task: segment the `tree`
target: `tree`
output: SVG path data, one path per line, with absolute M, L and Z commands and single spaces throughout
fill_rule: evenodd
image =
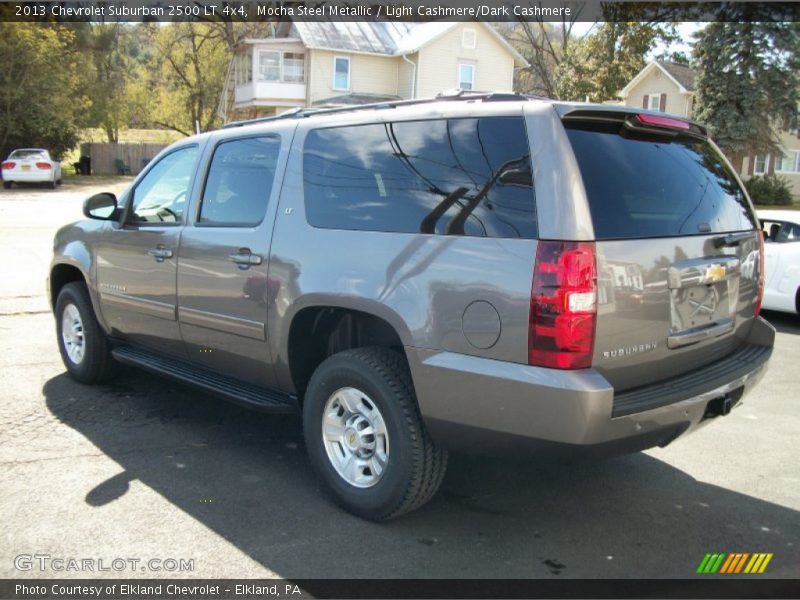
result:
M 677 38 L 674 25 L 659 21 L 667 14 L 660 9 L 646 14 L 652 21 L 632 22 L 621 21 L 618 4 L 609 4 L 602 7 L 604 22 L 594 24 L 587 34 L 579 36 L 574 33 L 575 23 L 581 19 L 581 9 L 575 11 L 570 20 L 552 23 L 540 21 L 521 22 L 501 30 L 530 63 L 529 67 L 518 72 L 516 86 L 519 90 L 558 99 L 603 101 L 615 98 L 619 90 L 646 65 L 645 57 L 659 42 L 670 43 Z
M 215 128 L 217 121 L 216 109 L 218 104 L 229 60 L 226 44 L 218 29 L 204 23 L 188 22 L 159 27 L 155 34 L 155 72 L 159 80 L 157 86 L 158 96 L 152 122 L 157 125 L 174 130 L 185 135 L 191 135 L 198 126 L 203 131 Z
M 523 92 L 553 98 L 561 98 L 556 79 L 560 64 L 571 56 L 571 51 L 581 38 L 573 33 L 574 27 L 580 16 L 580 7 L 569 20 L 564 19 L 560 22 L 547 22 L 540 18 L 536 20 L 522 20 L 513 24 L 500 24 L 500 31 L 531 65 L 515 72 L 514 88 Z
M 122 23 L 109 24 L 94 24 L 83 43 L 92 60 L 93 69 L 87 73 L 87 94 L 92 102 L 84 124 L 102 128 L 106 133 L 108 141 L 114 143 L 119 141 L 119 131 L 135 124 L 146 124 L 149 120 L 149 104 L 144 75 L 148 57 L 141 48 L 142 40 L 137 37 L 137 25 Z
M 64 26 L 47 23 L 0 23 L 0 56 L 4 57 L 0 65 L 0 151 L 4 157 L 14 147 L 43 147 L 48 149 L 57 157 L 77 143 L 78 122 L 88 103 L 80 88 L 81 57 L 75 45 L 75 34 Z
M 800 36 L 797 23 L 783 22 L 745 22 L 714 22 L 698 33 L 693 53 L 694 61 L 693 66 L 697 74 L 695 85 L 696 103 L 695 117 L 708 126 L 716 142 L 739 168 L 744 156 L 779 151 L 778 130 L 796 127 L 798 120 L 798 103 L 800 99 Z

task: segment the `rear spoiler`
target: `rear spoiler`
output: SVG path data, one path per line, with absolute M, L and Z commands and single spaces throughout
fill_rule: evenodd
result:
M 656 135 L 687 135 L 699 138 L 708 139 L 707 129 L 699 124 L 689 120 L 657 112 L 633 109 L 629 107 L 619 107 L 605 106 L 594 108 L 570 105 L 559 105 L 556 109 L 563 122 L 567 123 L 571 122 L 594 123 L 600 126 L 617 123 L 626 130 L 633 132 Z

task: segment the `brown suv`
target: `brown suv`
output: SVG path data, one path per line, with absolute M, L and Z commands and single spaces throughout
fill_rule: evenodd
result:
M 84 221 L 63 228 L 56 236 L 50 286 L 61 352 L 68 371 L 80 382 L 94 382 L 108 375 L 114 360 L 141 367 L 261 410 L 301 412 L 310 461 L 346 509 L 371 519 L 391 518 L 423 504 L 436 492 L 446 467 L 447 448 L 481 452 L 559 451 L 634 451 L 668 443 L 703 422 L 728 413 L 765 372 L 775 331 L 758 316 L 763 286 L 763 246 L 753 208 L 732 168 L 698 125 L 663 115 L 621 107 L 570 104 L 497 94 L 462 94 L 433 101 L 396 102 L 347 110 L 311 110 L 236 126 L 178 141 L 153 160 L 121 198 L 102 193 L 86 200 Z

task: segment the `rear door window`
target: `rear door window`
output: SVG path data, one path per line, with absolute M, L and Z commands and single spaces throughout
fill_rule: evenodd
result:
M 734 175 L 708 141 L 688 136 L 679 136 L 673 139 L 638 139 L 619 135 L 619 125 L 607 127 L 572 122 L 564 125 L 579 165 L 591 210 L 597 240 L 649 237 L 665 237 L 749 230 L 755 229 L 756 222 L 745 196 Z
M 200 209 L 199 223 L 203 225 L 216 226 L 254 226 L 259 224 L 264 218 L 272 189 L 280 147 L 280 137 L 276 135 L 264 136 L 232 140 L 220 143 L 216 149 L 209 169 Z
M 497 117 L 372 124 L 313 130 L 307 136 L 304 148 L 304 189 L 307 218 L 314 227 L 356 230 L 532 239 L 536 237 L 535 205 L 528 146 L 523 118 Z

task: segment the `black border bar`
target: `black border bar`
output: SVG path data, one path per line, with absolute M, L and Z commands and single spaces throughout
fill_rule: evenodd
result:
M 563 20 L 582 22 L 800 22 L 800 2 L 781 1 L 681 2 L 642 2 L 623 0 L 480 0 L 113 0 L 0 0 L 0 22 L 110 22 L 263 21 L 293 20 L 300 21 L 475 21 L 501 22 L 526 21 L 559 22 Z
M 0 579 L 0 598 L 11 600 L 78 600 L 103 598 L 109 600 L 241 600 L 279 598 L 385 599 L 458 598 L 537 598 L 627 599 L 632 598 L 770 598 L 783 599 L 800 597 L 800 579 L 771 579 L 758 576 L 704 576 L 690 579 L 395 579 L 350 580 L 328 579 L 264 579 L 260 580 L 164 579 Z

